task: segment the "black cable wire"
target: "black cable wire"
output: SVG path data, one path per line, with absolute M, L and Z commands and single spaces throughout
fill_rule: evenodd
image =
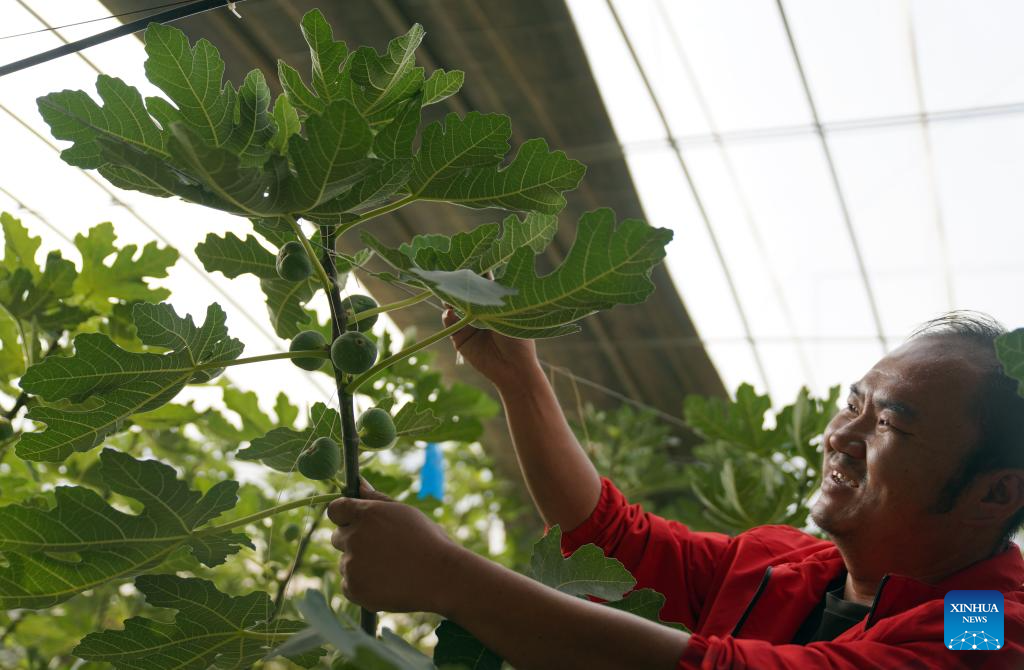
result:
M 90 36 L 0 67 L 0 77 L 44 63 L 59 57 L 75 53 L 89 47 L 98 45 L 119 37 L 137 32 L 145 28 L 150 22 L 167 23 L 231 4 L 231 0 L 197 0 L 186 5 L 173 7 L 162 12 L 127 23 L 113 29 Z M 245 0 L 234 0 L 240 2 Z
M 133 10 L 116 14 L 85 20 L 72 23 L 14 34 L 4 36 L 0 36 L 0 40 L 10 39 L 63 29 L 116 18 L 147 12 L 190 3 L 195 0 L 179 0 L 175 2 L 170 2 L 146 8 Z

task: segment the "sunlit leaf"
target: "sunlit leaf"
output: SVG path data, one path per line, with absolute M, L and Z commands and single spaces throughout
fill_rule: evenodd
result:
M 41 244 L 41 238 L 31 236 L 28 230 L 19 219 L 6 212 L 0 212 L 0 228 L 3 232 L 4 238 L 4 256 L 0 264 L 0 269 L 4 270 L 4 274 L 12 274 L 19 269 L 26 269 L 35 279 L 40 276 L 41 270 L 35 260 L 35 256 Z
M 82 268 L 73 282 L 74 297 L 78 304 L 99 313 L 110 314 L 113 305 L 112 300 L 159 302 L 170 296 L 170 291 L 163 288 L 152 288 L 146 281 L 147 277 L 159 278 L 166 277 L 168 268 L 176 262 L 179 254 L 171 247 L 159 247 L 156 242 L 147 243 L 137 255 L 138 246 L 130 244 L 117 249 L 114 244 L 116 237 L 112 223 L 103 223 L 91 228 L 87 235 L 77 234 L 74 240 L 83 260 Z M 103 262 L 111 255 L 115 256 L 109 265 Z
M 4 306 L 0 303 L 0 381 L 5 382 L 13 378 L 20 377 L 26 369 L 26 354 L 25 349 L 20 339 L 20 331 L 17 321 Z
M 301 130 L 301 124 L 298 114 L 286 95 L 280 94 L 275 101 L 272 114 L 276 127 L 275 132 L 269 141 L 269 146 L 280 154 L 287 153 L 289 138 Z
M 11 315 L 24 322 L 30 323 L 46 331 L 58 333 L 71 328 L 84 321 L 92 315 L 90 311 L 71 305 L 68 300 L 74 295 L 73 285 L 77 274 L 74 264 L 62 258 L 60 252 L 52 251 L 47 256 L 42 274 L 35 275 L 27 268 L 19 268 L 0 282 L 0 302 Z
M 344 71 L 349 83 L 347 95 L 363 116 L 381 121 L 390 119 L 385 112 L 392 106 L 412 96 L 422 88 L 424 81 L 424 69 L 415 66 L 415 51 L 422 41 L 425 33 L 420 24 L 414 24 L 405 35 L 392 39 L 383 55 L 379 55 L 370 47 L 361 47 L 353 52 Z
M 313 89 L 325 105 L 340 96 L 341 67 L 348 57 L 348 48 L 344 42 L 334 40 L 332 28 L 319 9 L 313 9 L 304 14 L 301 21 L 301 31 L 309 47 L 312 66 L 312 81 Z
M 422 99 L 422 105 L 425 106 L 438 103 L 458 92 L 464 83 L 465 73 L 459 70 L 446 71 L 440 68 L 433 71 L 424 84 Z
M 237 119 L 225 144 L 226 148 L 240 157 L 240 161 L 243 166 L 258 166 L 265 162 L 273 150 L 271 139 L 277 137 L 276 117 L 268 111 L 271 94 L 261 70 L 255 69 L 247 74 L 237 94 L 235 115 Z M 286 112 L 282 110 L 285 115 L 284 123 L 289 123 Z M 288 133 L 293 129 L 286 127 L 283 132 Z

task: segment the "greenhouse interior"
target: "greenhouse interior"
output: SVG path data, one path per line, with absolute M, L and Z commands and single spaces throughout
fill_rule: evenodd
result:
M 320 669 L 331 670 L 1024 668 L 1024 263 L 1024 3 L 1005 0 L 0 0 L 0 669 Z

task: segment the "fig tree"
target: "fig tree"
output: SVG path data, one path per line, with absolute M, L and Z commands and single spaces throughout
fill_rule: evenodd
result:
M 358 419 L 356 425 L 361 442 L 366 449 L 385 449 L 391 446 L 396 438 L 396 428 L 390 413 L 380 408 L 367 409 Z
M 353 374 L 359 374 L 371 368 L 375 362 L 378 354 L 376 345 L 370 337 L 358 331 L 349 331 L 336 338 L 331 347 L 331 359 L 335 367 L 346 373 Z
M 4 417 L 0 417 L 0 441 L 6 440 L 13 436 L 14 430 L 10 420 Z
M 354 322 L 355 315 L 368 310 L 376 308 L 378 305 L 374 299 L 368 296 L 360 294 L 355 294 L 345 298 L 341 303 L 346 319 L 346 323 L 350 327 L 362 332 L 369 331 L 377 321 L 378 315 L 374 315 L 368 318 Z
M 329 479 L 335 476 L 341 464 L 341 451 L 339 445 L 332 439 L 328 437 L 319 437 L 312 444 L 300 453 L 297 462 L 297 468 L 301 474 L 310 479 L 319 480 Z
M 312 275 L 313 269 L 311 262 L 302 244 L 296 241 L 291 241 L 284 244 L 278 251 L 276 262 L 276 271 L 281 278 L 290 281 L 300 281 L 306 279 Z
M 310 330 L 299 332 L 291 342 L 289 349 L 291 351 L 325 350 L 327 346 L 326 340 L 320 332 Z M 325 363 L 325 358 L 317 357 L 299 357 L 290 359 L 294 364 L 303 369 L 313 371 L 318 370 Z
M 295 541 L 299 537 L 301 530 L 298 524 L 294 523 L 289 523 L 285 528 L 283 534 L 284 539 L 290 542 Z

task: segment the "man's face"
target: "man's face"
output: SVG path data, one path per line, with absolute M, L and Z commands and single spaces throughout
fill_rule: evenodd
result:
M 894 540 L 898 544 L 907 537 L 930 531 L 940 532 L 950 516 L 936 512 L 940 492 L 978 442 L 979 428 L 971 412 L 971 403 L 982 379 L 981 367 L 971 359 L 968 349 L 954 340 L 927 336 L 913 340 L 881 359 L 863 378 L 852 386 L 846 406 L 832 419 L 824 434 L 823 480 L 820 497 L 811 510 L 815 523 L 834 537 L 864 538 L 879 542 Z

